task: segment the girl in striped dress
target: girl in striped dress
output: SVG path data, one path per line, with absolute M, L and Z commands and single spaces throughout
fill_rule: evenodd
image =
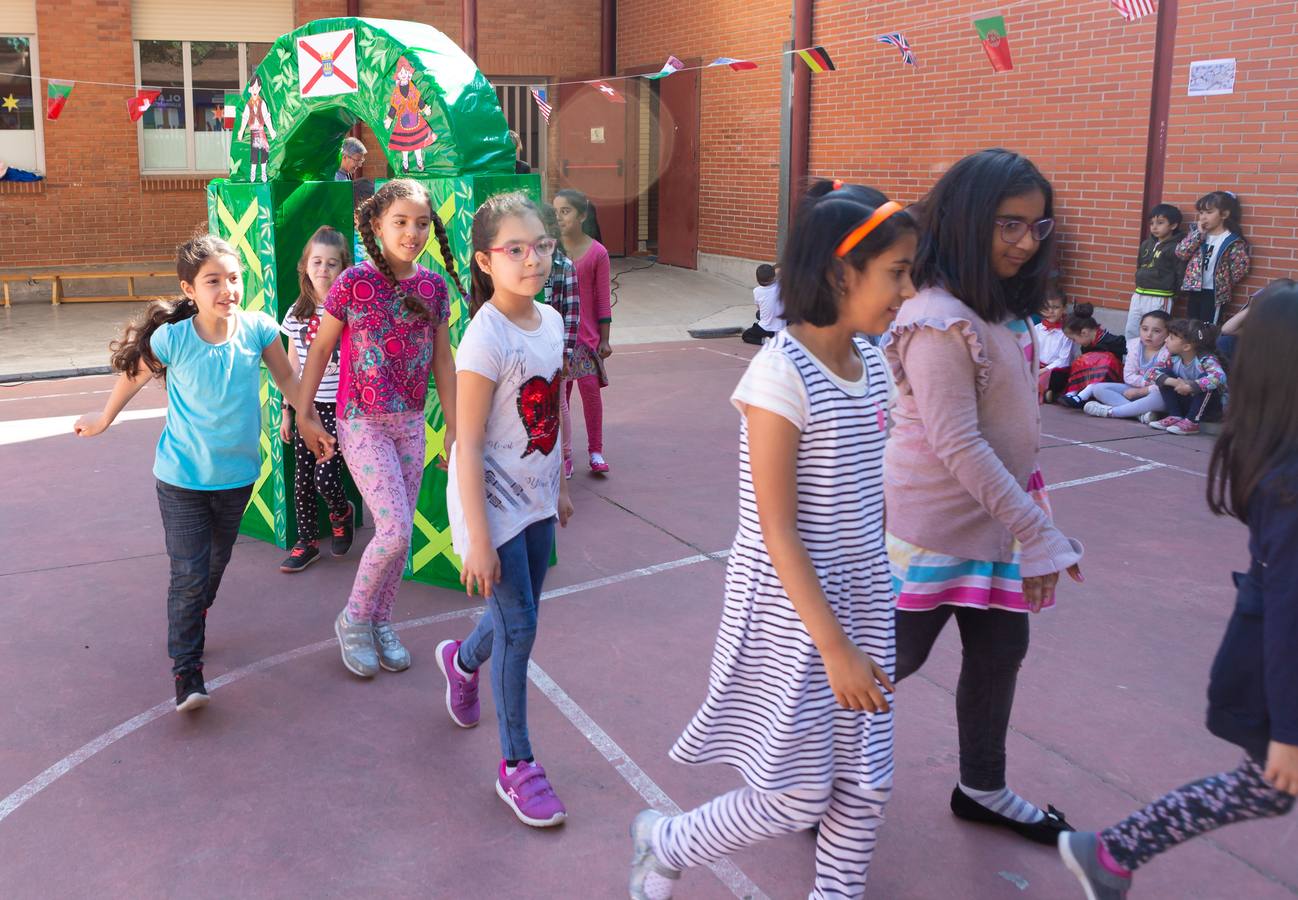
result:
M 891 696 L 894 655 L 892 596 L 883 529 L 882 459 L 890 381 L 880 353 L 858 335 L 882 333 L 913 289 L 909 273 L 916 245 L 915 225 L 900 205 L 869 188 L 822 181 L 805 196 L 782 262 L 782 290 L 789 325 L 755 356 L 731 399 L 741 413 L 739 526 L 727 568 L 725 600 L 706 698 L 670 753 L 686 764 L 726 763 L 737 769 L 747 784 L 690 812 L 669 817 L 648 809 L 634 820 L 631 898 L 668 899 L 680 872 L 784 833 L 818 827 L 814 898 L 856 898 L 864 895 L 867 870 L 893 777 Z

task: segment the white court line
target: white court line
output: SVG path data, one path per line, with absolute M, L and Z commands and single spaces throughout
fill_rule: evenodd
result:
M 81 415 L 60 416 L 12 420 L 0 422 L 0 445 L 12 444 L 62 435 L 73 436 L 73 425 Z M 115 424 L 119 422 L 164 417 L 167 411 L 166 407 L 122 411 L 116 418 Z
M 653 809 L 668 815 L 678 815 L 683 811 L 576 702 L 534 661 L 529 661 L 528 673 L 530 679 L 618 773 Z M 768 896 L 741 870 L 725 857 L 707 865 L 724 885 L 738 898 L 752 900 L 769 900 Z
M 1142 472 L 1165 468 L 1165 464 L 1157 463 L 1150 463 L 1143 465 L 1129 468 L 1071 480 L 1054 484 L 1046 485 L 1046 491 L 1054 491 L 1065 488 L 1089 484 Z
M 49 399 L 61 397 L 78 396 L 110 393 L 111 389 L 60 393 L 44 395 L 35 395 L 23 397 L 0 397 L 0 403 L 5 402 L 11 402 Z
M 1103 453 L 1121 456 L 1138 462 L 1151 464 L 1183 473 L 1202 477 L 1206 477 L 1205 473 L 1173 464 L 1160 462 L 1125 451 L 1097 444 L 1069 439 L 1042 432 L 1041 437 L 1060 442 L 1067 445 L 1085 447 Z

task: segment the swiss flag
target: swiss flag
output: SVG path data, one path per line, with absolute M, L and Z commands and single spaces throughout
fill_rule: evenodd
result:
M 128 113 L 132 122 L 138 121 L 157 99 L 162 91 L 156 90 L 138 90 L 136 96 L 127 100 Z
M 596 81 L 592 83 L 598 92 L 611 102 L 625 104 L 626 100 L 624 95 L 606 81 Z

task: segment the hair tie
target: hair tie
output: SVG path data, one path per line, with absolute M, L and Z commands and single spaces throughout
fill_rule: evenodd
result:
M 1237 199 L 1237 195 L 1233 192 L 1228 190 L 1226 190 L 1222 192 L 1228 195 L 1232 198 Z
M 895 201 L 888 201 L 876 209 L 871 216 L 851 231 L 840 243 L 835 251 L 835 256 L 841 258 L 845 256 L 884 221 L 897 212 L 903 210 L 902 205 Z
M 836 191 L 842 189 L 845 183 L 840 179 L 836 178 L 832 180 L 832 190 Z

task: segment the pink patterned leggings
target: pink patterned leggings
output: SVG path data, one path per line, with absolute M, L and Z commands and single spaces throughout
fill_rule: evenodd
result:
M 580 393 L 587 431 L 588 449 L 589 453 L 602 453 L 602 400 L 598 375 L 590 375 L 575 379 Z M 562 441 L 564 458 L 569 458 L 572 452 L 570 401 L 574 380 L 564 382 L 561 398 L 564 414 L 562 418 Z
M 353 479 L 375 521 L 375 533 L 362 555 L 348 604 L 348 615 L 353 622 L 391 622 L 393 605 L 403 572 L 410 544 L 415 510 L 422 480 L 426 442 L 425 421 L 421 410 L 383 415 L 340 419 L 338 423 L 338 439 Z

